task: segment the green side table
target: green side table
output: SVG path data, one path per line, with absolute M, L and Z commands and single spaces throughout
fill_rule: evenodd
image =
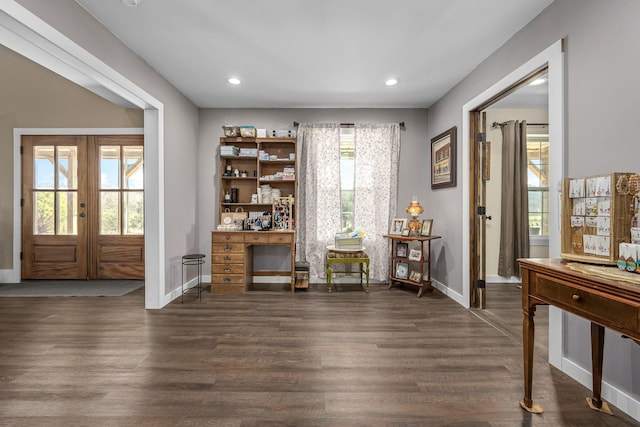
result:
M 369 293 L 369 258 L 364 250 L 354 251 L 350 252 L 341 250 L 335 250 L 335 247 L 329 245 L 326 257 L 326 281 L 329 293 L 333 292 L 331 283 L 333 270 L 333 264 L 359 264 L 360 269 L 357 271 L 345 273 L 347 274 L 351 274 L 355 273 L 360 275 L 360 284 L 363 285 L 363 274 L 366 275 L 366 285 L 365 289 L 366 293 Z

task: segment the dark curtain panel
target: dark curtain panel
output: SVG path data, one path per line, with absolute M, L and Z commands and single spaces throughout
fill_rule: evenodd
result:
M 527 154 L 526 121 L 508 121 L 502 128 L 502 198 L 501 209 L 502 213 L 500 233 L 500 243 L 498 273 L 501 276 L 520 276 L 520 269 L 516 259 L 529 257 L 528 199 L 527 172 Z

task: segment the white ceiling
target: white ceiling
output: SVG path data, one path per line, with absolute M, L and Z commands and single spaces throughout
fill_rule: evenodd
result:
M 331 108 L 429 107 L 550 4 L 553 0 L 282 0 L 141 0 L 137 7 L 126 6 L 119 0 L 75 0 L 200 108 L 272 108 L 285 107 Z M 393 87 L 384 86 L 384 81 L 391 77 L 399 78 L 400 83 Z M 244 83 L 233 87 L 226 80 L 232 76 L 238 76 Z

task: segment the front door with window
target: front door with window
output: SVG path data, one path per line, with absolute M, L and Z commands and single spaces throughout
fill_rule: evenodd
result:
M 143 135 L 95 136 L 57 136 L 24 136 L 22 142 L 22 279 L 144 279 Z

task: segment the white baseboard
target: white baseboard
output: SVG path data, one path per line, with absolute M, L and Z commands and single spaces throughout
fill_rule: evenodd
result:
M 289 276 L 253 276 L 252 281 L 254 283 L 285 283 L 287 284 L 291 282 L 291 277 Z
M 436 280 L 432 279 L 432 285 L 438 290 L 456 302 L 464 307 L 468 307 L 468 304 L 465 300 L 464 295 L 460 294 Z
M 0 270 L 0 283 L 19 283 L 20 281 L 20 273 L 13 269 L 3 269 L 5 270 Z
M 623 391 L 620 390 L 603 380 L 602 383 L 602 398 L 636 420 L 640 422 L 640 402 Z M 561 371 L 568 375 L 590 390 L 592 390 L 592 373 L 566 358 L 563 358 Z
M 490 275 L 492 276 L 486 276 L 485 280 L 487 284 L 488 283 L 521 283 L 521 278 L 514 276 L 509 277 L 494 275 Z
M 181 297 L 182 293 L 182 288 L 178 288 L 165 295 L 165 305 L 175 300 L 176 299 Z M 197 277 L 190 280 L 183 285 L 185 291 L 194 287 L 197 285 Z M 208 279 L 204 276 L 202 278 L 203 283 L 210 283 L 210 275 Z

